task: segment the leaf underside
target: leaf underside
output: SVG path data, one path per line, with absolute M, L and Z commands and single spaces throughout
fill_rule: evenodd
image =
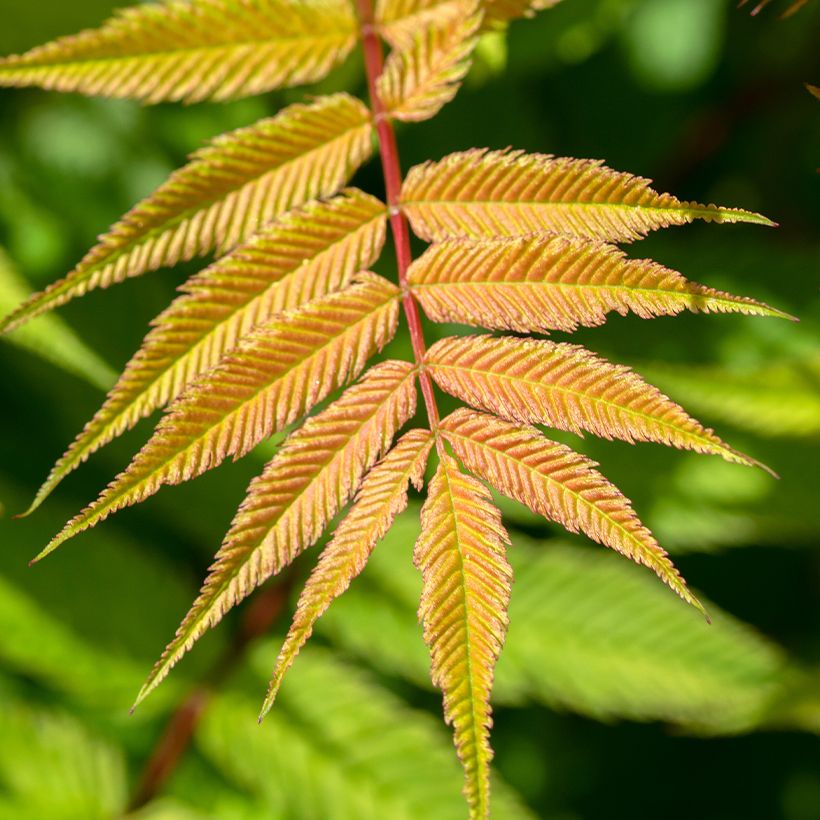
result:
M 605 322 L 608 313 L 615 311 L 622 315 L 632 312 L 643 318 L 677 314 L 684 310 L 708 313 L 733 313 L 790 318 L 787 314 L 749 298 L 735 296 L 689 281 L 676 272 L 647 259 L 632 260 L 615 246 L 564 236 L 541 236 L 503 239 L 461 239 L 442 241 L 431 246 L 412 266 L 407 277 L 415 294 L 428 316 L 436 322 L 456 322 L 499 330 L 545 333 L 555 330 L 572 331 L 581 326 L 596 326 Z
M 442 421 L 442 433 L 456 455 L 470 472 L 487 481 L 501 493 L 521 502 L 535 512 L 559 524 L 570 532 L 582 532 L 592 539 L 651 569 L 684 600 L 702 609 L 664 551 L 636 516 L 628 501 L 615 486 L 594 469 L 595 463 L 565 446 L 549 440 L 534 428 L 515 424 L 483 413 L 461 408 Z
M 0 322 L 0 332 L 7 331 L 40 314 L 98 287 L 106 287 L 134 276 L 216 251 L 220 255 L 245 239 L 267 221 L 314 198 L 336 194 L 371 153 L 369 110 L 357 99 L 342 93 L 286 108 L 276 116 L 216 138 L 112 228 L 70 274 L 34 296 Z
M 397 287 L 374 274 L 364 273 L 347 289 L 275 318 L 251 333 L 235 351 L 193 383 L 177 399 L 160 422 L 155 433 L 126 470 L 117 477 L 94 503 L 73 519 L 46 547 L 39 559 L 77 533 L 101 521 L 120 508 L 150 498 L 162 485 L 182 483 L 218 465 L 227 456 L 241 457 L 268 436 L 284 428 L 363 370 L 368 358 L 383 347 L 394 336 L 398 318 Z
M 426 358 L 427 368 L 436 383 L 445 391 L 475 406 L 512 421 L 546 425 L 576 433 L 587 431 L 607 439 L 617 438 L 628 442 L 651 441 L 678 448 L 719 455 L 728 461 L 749 465 L 757 463 L 732 449 L 673 402 L 625 366 L 612 364 L 579 346 L 542 340 L 480 336 L 444 338 L 431 347 Z
M 52 90 L 140 100 L 144 102 L 226 100 L 319 80 L 345 58 L 356 42 L 357 28 L 350 3 L 340 0 L 173 0 L 165 3 L 150 3 L 122 10 L 100 28 L 65 37 L 21 55 L 0 59 L 0 86 L 38 86 Z
M 472 149 L 414 167 L 408 172 L 402 191 L 402 206 L 416 234 L 427 241 L 464 237 L 482 238 L 550 233 L 568 234 L 584 238 L 623 242 L 636 240 L 657 229 L 691 222 L 696 219 L 719 222 L 749 222 L 772 225 L 766 218 L 751 212 L 683 202 L 668 194 L 659 194 L 650 188 L 647 180 L 606 168 L 600 161 L 563 158 L 505 150 Z
M 312 633 L 314 625 L 334 600 L 346 591 L 352 581 L 361 573 L 378 541 L 382 539 L 396 518 L 408 505 L 408 484 L 421 491 L 426 463 L 434 440 L 428 430 L 411 430 L 402 437 L 396 445 L 366 477 L 349 512 L 339 525 L 302 590 L 290 629 L 277 659 L 270 686 L 262 710 L 263 717 L 272 707 L 286 672 Z
M 157 408 L 176 398 L 197 376 L 214 366 L 255 327 L 285 310 L 290 310 L 346 286 L 357 271 L 368 268 L 379 256 L 385 237 L 386 209 L 380 201 L 353 188 L 328 202 L 316 202 L 286 214 L 255 235 L 253 239 L 189 280 L 182 288 L 184 292 L 154 322 L 154 327 L 128 365 L 106 401 L 51 472 L 28 512 L 37 508 L 64 477 L 97 450 Z
M 353 496 L 367 470 L 386 452 L 398 429 L 414 415 L 416 407 L 415 372 L 410 363 L 390 361 L 374 366 L 359 383 L 348 389 L 337 401 L 312 418 L 291 435 L 260 476 L 253 480 L 196 601 L 138 696 L 137 704 L 146 697 L 205 631 L 218 623 L 226 612 L 272 575 L 277 573 L 318 539 L 329 522 Z
M 456 748 L 465 770 L 465 792 L 473 817 L 489 817 L 489 775 L 492 753 L 489 743 L 491 721 L 490 696 L 495 665 L 505 638 L 512 573 L 505 554 L 509 539 L 487 490 L 480 482 L 462 472 L 450 456 L 443 453 L 422 511 L 422 531 L 414 549 L 414 562 L 422 573 L 423 588 L 419 614 L 431 656 L 433 681 L 443 692 L 445 718 L 453 725 Z

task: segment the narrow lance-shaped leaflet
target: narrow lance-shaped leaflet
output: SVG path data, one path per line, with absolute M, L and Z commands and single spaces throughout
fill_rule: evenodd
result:
M 414 294 L 432 321 L 457 322 L 498 330 L 509 330 L 525 333 L 548 333 L 553 330 L 574 331 L 579 326 L 601 325 L 612 310 L 624 316 L 630 311 L 644 318 L 677 314 L 684 310 L 708 313 L 734 313 L 794 319 L 789 315 L 756 300 L 729 294 L 689 281 L 677 272 L 647 259 L 628 259 L 621 250 L 608 244 L 547 234 L 534 237 L 487 239 L 456 239 L 434 243 L 411 267 L 408 277 Z
M 468 470 L 488 482 L 501 493 L 522 503 L 533 511 L 559 524 L 570 532 L 582 532 L 592 539 L 649 568 L 684 600 L 703 611 L 665 552 L 648 529 L 642 524 L 621 492 L 595 469 L 595 463 L 565 446 L 549 440 L 534 428 L 514 424 L 483 413 L 461 408 L 442 421 L 441 433 Z
M 720 222 L 750 222 L 772 226 L 771 221 L 756 213 L 681 201 L 668 194 L 659 194 L 650 188 L 648 180 L 608 169 L 600 161 L 564 158 L 506 150 L 473 149 L 452 154 L 437 162 L 429 162 L 412 168 L 406 177 L 402 191 L 402 207 L 417 235 L 427 241 L 464 237 L 485 238 L 553 233 L 574 235 L 583 238 L 622 242 L 633 241 L 656 229 L 688 223 L 698 219 Z
M 481 22 L 481 14 L 478 10 L 479 4 L 473 0 L 463 0 L 459 13 L 451 20 L 423 28 L 417 33 L 408 49 L 395 51 L 389 57 L 377 84 L 378 93 L 390 118 L 405 121 L 420 121 L 432 118 L 442 107 L 453 99 L 469 69 L 471 56 L 477 42 L 477 32 Z
M 430 649 L 433 681 L 443 692 L 445 718 L 453 725 L 456 748 L 465 770 L 465 792 L 473 819 L 489 817 L 491 749 L 489 743 L 491 720 L 490 699 L 495 665 L 505 640 L 512 573 L 504 552 L 509 539 L 487 489 L 474 478 L 462 472 L 452 457 L 441 452 L 441 460 L 422 510 L 422 530 L 414 551 L 414 562 L 422 573 L 423 587 L 419 615 L 422 621 L 425 641 Z
M 412 47 L 413 42 L 418 33 L 429 27 L 448 25 L 463 16 L 463 0 L 377 0 L 375 18 L 380 33 L 396 50 L 406 50 Z M 533 16 L 535 12 L 554 6 L 560 0 L 482 0 L 480 5 L 484 12 L 482 30 L 494 29 L 516 18 Z
M 170 0 L 163 3 L 147 3 L 119 11 L 99 28 L 83 31 L 0 61 L 0 86 L 37 86 L 52 90 L 141 100 L 145 102 L 225 100 L 319 80 L 346 57 L 356 43 L 356 23 L 348 0 Z
M 625 366 L 613 364 L 576 345 L 531 339 L 468 336 L 446 338 L 433 345 L 427 355 L 427 368 L 435 382 L 445 391 L 475 406 L 512 421 L 543 424 L 576 433 L 586 430 L 607 439 L 617 438 L 628 442 L 651 441 L 678 448 L 719 455 L 728 461 L 749 465 L 764 466 L 731 448 L 672 401 Z

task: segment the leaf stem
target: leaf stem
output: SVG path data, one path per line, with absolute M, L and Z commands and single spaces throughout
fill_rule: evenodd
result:
M 356 0 L 360 24 L 365 65 L 371 106 L 379 144 L 390 223 L 396 251 L 399 283 L 402 294 L 402 303 L 409 329 L 415 360 L 419 370 L 419 380 L 432 431 L 435 435 L 438 447 L 438 429 L 440 417 L 435 399 L 432 381 L 424 368 L 426 348 L 418 305 L 408 286 L 407 273 L 412 261 L 408 222 L 400 207 L 400 196 L 402 181 L 400 161 L 394 128 L 386 112 L 378 91 L 377 81 L 384 67 L 383 49 L 374 20 L 372 0 Z

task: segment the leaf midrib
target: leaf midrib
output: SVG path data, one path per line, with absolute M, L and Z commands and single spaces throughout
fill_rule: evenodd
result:
M 723 208 L 689 207 L 685 202 L 676 202 L 674 206 L 664 207 L 625 203 L 592 202 L 580 200 L 568 200 L 557 202 L 538 200 L 519 200 L 515 201 L 472 199 L 468 200 L 450 199 L 426 199 L 402 200 L 401 204 L 402 208 L 428 206 L 432 205 L 468 208 L 474 206 L 504 208 L 536 207 L 551 208 L 581 207 L 645 211 L 664 214 L 671 213 L 678 213 L 686 217 L 723 218 L 735 222 L 740 221 L 771 226 L 771 221 L 761 215 L 740 209 L 736 210 Z M 568 233 L 562 230 L 558 233 Z M 555 230 L 546 232 L 555 233 Z

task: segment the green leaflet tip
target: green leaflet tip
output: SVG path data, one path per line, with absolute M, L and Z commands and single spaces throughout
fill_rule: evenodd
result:
M 28 508 L 22 512 L 19 513 L 14 516 L 14 520 L 27 518 L 39 508 L 47 496 L 47 494 L 41 495 L 39 492 L 32 501 Z
M 29 567 L 39 562 L 49 555 L 73 535 L 73 533 L 69 530 L 64 530 L 53 538 L 42 551 L 29 562 Z
M 277 696 L 279 688 L 279 682 L 274 680 L 271 683 L 265 698 L 257 721 L 260 725 L 271 710 L 273 706 Z
M 717 209 L 716 215 L 712 217 L 711 221 L 717 222 L 736 223 L 741 222 L 761 225 L 774 228 L 779 227 L 779 223 L 775 222 L 764 215 L 755 212 L 739 209 Z
M 133 715 L 137 709 L 156 687 L 157 685 L 153 673 L 140 689 L 133 704 L 129 710 L 129 715 Z

